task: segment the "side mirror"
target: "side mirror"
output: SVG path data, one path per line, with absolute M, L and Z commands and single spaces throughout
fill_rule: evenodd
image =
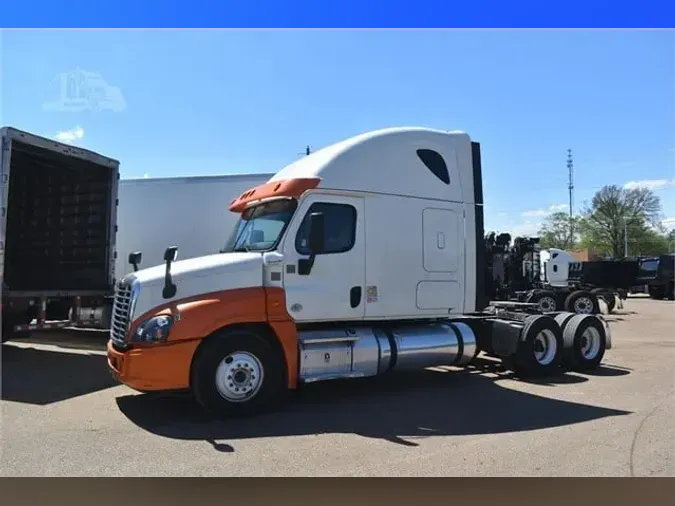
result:
M 134 269 L 134 271 L 138 271 L 138 266 L 141 262 L 142 258 L 142 252 L 138 251 L 129 254 L 128 259 L 128 263 L 132 265 Z
M 178 248 L 175 246 L 171 246 L 173 247 L 169 247 L 165 250 L 164 257 L 164 261 L 167 262 L 172 262 L 176 261 Z
M 325 222 L 323 213 L 317 212 L 312 212 L 309 217 L 309 249 L 312 255 L 323 253 L 325 248 Z
M 313 267 L 315 260 L 315 256 L 324 252 L 325 248 L 325 238 L 324 217 L 323 213 L 316 212 L 309 214 L 308 241 L 308 248 L 311 256 L 307 259 L 300 259 L 298 265 L 298 275 L 309 275 Z
M 162 293 L 163 297 L 167 299 L 174 297 L 177 291 L 177 286 L 173 283 L 171 273 L 171 263 L 175 261 L 177 257 L 177 253 L 178 247 L 173 246 L 166 249 L 164 255 L 164 260 L 166 264 L 165 277 L 165 281 Z

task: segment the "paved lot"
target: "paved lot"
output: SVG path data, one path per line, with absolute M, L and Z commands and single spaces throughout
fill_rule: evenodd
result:
M 293 475 L 316 476 L 529 476 L 675 476 L 675 303 L 638 298 L 628 300 L 624 311 L 611 317 L 615 348 L 607 353 L 604 366 L 592 375 L 568 374 L 538 384 L 515 381 L 488 361 L 471 371 L 426 371 L 394 378 L 316 385 L 301 391 L 284 412 L 238 421 L 217 421 L 204 417 L 188 398 L 141 395 L 114 383 L 107 372 L 101 337 L 81 336 L 32 342 L 10 343 L 2 347 L 2 475 L 156 476 L 175 475 L 266 476 Z

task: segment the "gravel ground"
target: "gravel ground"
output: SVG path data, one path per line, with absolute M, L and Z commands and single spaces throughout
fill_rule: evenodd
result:
M 601 476 L 675 476 L 675 374 L 675 302 L 630 298 L 621 312 L 610 316 L 614 348 L 607 353 L 603 367 L 591 374 L 565 374 L 542 383 L 517 381 L 488 361 L 481 361 L 476 369 L 423 371 L 383 379 L 316 384 L 299 392 L 284 411 L 239 421 L 219 421 L 206 418 L 188 397 L 141 395 L 115 383 L 107 372 L 102 337 L 93 334 L 55 335 L 2 346 L 1 475 L 44 476 Z

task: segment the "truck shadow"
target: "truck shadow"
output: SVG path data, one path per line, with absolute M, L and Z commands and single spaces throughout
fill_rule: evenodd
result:
M 430 370 L 413 373 L 400 373 L 387 377 L 331 382 L 306 386 L 296 393 L 283 410 L 246 419 L 217 420 L 204 414 L 190 396 L 141 394 L 119 397 L 116 402 L 123 414 L 134 424 L 153 434 L 181 440 L 203 440 L 222 452 L 235 452 L 233 441 L 254 438 L 344 433 L 383 440 L 410 447 L 418 446 L 416 439 L 439 436 L 492 434 L 533 430 L 563 426 L 606 417 L 625 415 L 629 412 L 553 399 L 502 387 L 500 383 L 509 375 L 494 374 L 488 378 L 485 369 L 490 365 L 463 372 Z M 585 377 L 565 374 L 547 381 L 550 385 L 588 381 Z
M 106 356 L 98 354 L 64 352 L 3 344 L 2 349 L 2 400 L 39 405 L 46 405 L 117 386 L 118 384 L 108 372 Z

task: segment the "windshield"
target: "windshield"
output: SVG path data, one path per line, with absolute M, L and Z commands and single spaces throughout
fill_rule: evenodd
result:
M 222 252 L 266 251 L 275 247 L 294 213 L 298 202 L 294 200 L 278 200 L 261 204 L 244 210 L 225 247 Z
M 655 275 L 659 265 L 659 259 L 653 259 L 651 260 L 646 260 L 641 262 L 639 270 L 640 271 L 639 276 L 644 277 L 654 276 Z

